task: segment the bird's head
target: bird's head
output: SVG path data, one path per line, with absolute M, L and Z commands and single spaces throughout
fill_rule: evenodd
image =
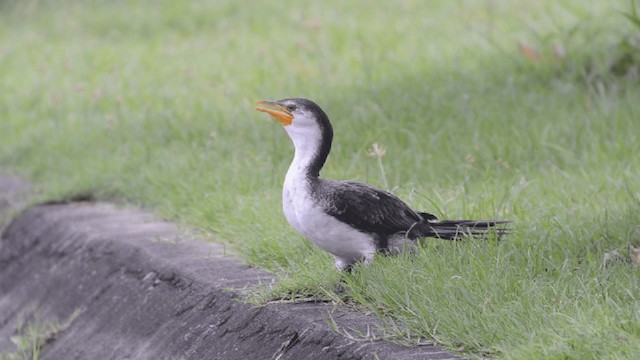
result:
M 308 99 L 300 98 L 292 98 L 275 101 L 269 101 L 263 100 L 257 102 L 256 110 L 267 113 L 279 121 L 284 126 L 300 126 L 309 125 L 313 123 L 317 123 L 322 117 L 326 117 L 326 115 L 318 105 Z
M 280 122 L 284 126 L 289 126 L 293 123 L 293 119 L 295 118 L 294 112 L 299 112 L 298 107 L 292 99 L 283 99 L 285 100 L 274 101 L 262 100 L 257 102 L 256 110 L 267 113 Z
M 267 113 L 277 120 L 284 126 L 286 131 L 295 142 L 296 138 L 306 138 L 323 136 L 325 138 L 332 135 L 332 129 L 327 116 L 324 112 L 317 104 L 310 100 L 302 98 L 290 98 L 276 101 L 258 101 L 256 110 Z
M 296 154 L 303 158 L 307 156 L 316 159 L 310 171 L 317 176 L 330 150 L 333 136 L 333 130 L 328 118 L 324 111 L 316 104 L 308 99 L 300 98 L 291 98 L 275 101 L 258 101 L 256 110 L 267 113 L 279 121 L 283 126 L 293 143 L 296 150 Z

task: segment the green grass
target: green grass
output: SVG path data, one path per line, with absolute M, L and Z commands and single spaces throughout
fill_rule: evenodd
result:
M 282 279 L 265 297 L 329 296 L 339 278 L 330 258 L 290 230 L 280 211 L 280 187 L 293 150 L 280 126 L 252 108 L 255 100 L 302 96 L 316 100 L 332 118 L 336 135 L 334 149 L 322 176 L 329 178 L 354 179 L 389 188 L 415 207 L 445 217 L 502 218 L 514 220 L 514 233 L 502 241 L 425 242 L 417 256 L 380 258 L 345 279 L 347 291 L 341 297 L 381 316 L 400 341 L 426 337 L 469 354 L 521 359 L 554 358 L 640 358 L 640 272 L 623 262 L 604 267 L 603 254 L 616 249 L 626 254 L 627 244 L 639 245 L 640 203 L 640 91 L 637 74 L 613 74 L 639 29 L 619 12 L 632 14 L 627 1 L 457 1 L 347 2 L 334 1 L 272 4 L 243 1 L 180 1 L 5 2 L 0 5 L 0 125 L 0 165 L 35 181 L 42 200 L 89 192 L 101 198 L 122 198 L 213 234 L 218 241 L 228 242 L 251 263 L 279 273 Z M 387 180 L 381 175 L 377 159 L 366 156 L 374 142 L 388 147 L 382 160 Z M 537 49 L 537 59 L 518 51 L 518 44 Z M 553 55 L 560 44 L 566 55 Z
M 20 314 L 27 319 L 20 319 L 17 325 L 16 334 L 9 339 L 16 345 L 16 350 L 0 353 L 0 360 L 39 360 L 42 349 L 56 340 L 59 333 L 67 329 L 79 315 L 80 311 L 76 309 L 64 322 L 54 318 L 46 319 L 41 319 L 39 310 L 36 310 L 33 314 Z

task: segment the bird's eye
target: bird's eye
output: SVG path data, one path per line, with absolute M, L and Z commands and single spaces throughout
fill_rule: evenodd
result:
M 294 105 L 288 105 L 286 106 L 288 110 L 292 112 L 296 110 L 296 106 Z

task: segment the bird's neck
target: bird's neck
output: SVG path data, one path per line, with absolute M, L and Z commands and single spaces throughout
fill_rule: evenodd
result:
M 299 134 L 289 133 L 295 148 L 295 153 L 294 158 L 288 170 L 287 176 L 303 176 L 309 179 L 317 179 L 321 170 L 325 163 L 331 149 L 332 137 L 332 131 L 317 131 L 312 134 L 308 134 L 305 136 L 295 136 Z

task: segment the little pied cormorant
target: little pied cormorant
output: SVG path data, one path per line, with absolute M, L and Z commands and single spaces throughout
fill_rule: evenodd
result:
M 286 219 L 293 228 L 320 248 L 332 254 L 336 260 L 336 266 L 341 270 L 348 270 L 359 261 L 369 263 L 377 252 L 386 253 L 397 253 L 406 245 L 413 245 L 418 238 L 431 237 L 450 240 L 470 235 L 479 235 L 507 221 L 439 220 L 433 215 L 412 210 L 407 204 L 391 193 L 358 182 L 327 180 L 318 177 L 330 151 L 333 137 L 332 126 L 325 112 L 314 102 L 301 98 L 291 98 L 277 101 L 259 101 L 256 110 L 268 113 L 283 125 L 295 148 L 295 155 L 286 175 L 283 188 L 283 209 Z M 496 229 L 498 235 L 506 229 Z

